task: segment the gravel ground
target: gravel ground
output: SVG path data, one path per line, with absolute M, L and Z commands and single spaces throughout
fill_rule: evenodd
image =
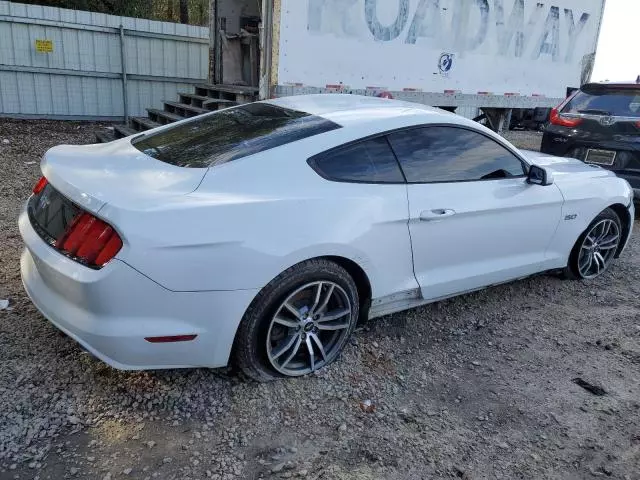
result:
M 505 132 L 503 136 L 508 140 L 515 146 L 522 149 L 535 150 L 537 151 L 540 150 L 540 146 L 542 139 L 542 132 L 522 131 L 508 131 L 510 132 Z
M 598 280 L 580 283 L 541 276 L 379 319 L 359 329 L 339 362 L 311 377 L 265 384 L 249 383 L 227 370 L 195 370 L 155 372 L 119 372 L 94 359 L 45 321 L 22 291 L 18 265 L 21 243 L 15 219 L 38 174 L 37 160 L 47 148 L 59 143 L 90 143 L 96 125 L 64 122 L 24 122 L 0 120 L 0 299 L 10 299 L 9 309 L 0 312 L 0 478 L 197 479 L 205 478 L 414 479 L 430 478 L 581 479 L 601 476 L 629 480 L 640 479 L 640 237 L 636 236 L 613 270 Z M 577 376 L 607 391 L 599 397 L 572 382 Z M 539 142 L 539 135 L 517 133 L 516 144 Z

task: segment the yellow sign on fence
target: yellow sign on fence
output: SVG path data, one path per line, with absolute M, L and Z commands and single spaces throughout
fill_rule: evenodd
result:
M 52 53 L 53 51 L 53 40 L 37 39 L 35 41 L 35 47 L 37 52 L 42 53 Z

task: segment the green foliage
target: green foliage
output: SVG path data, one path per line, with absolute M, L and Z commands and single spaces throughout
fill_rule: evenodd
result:
M 115 15 L 143 18 L 154 20 L 180 23 L 181 4 L 186 7 L 182 13 L 188 13 L 188 22 L 182 22 L 194 25 L 208 26 L 209 14 L 209 0 L 20 0 L 21 3 L 33 4 L 72 9 L 97 12 Z

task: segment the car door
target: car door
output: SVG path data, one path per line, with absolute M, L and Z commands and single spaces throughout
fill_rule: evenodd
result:
M 561 192 L 555 185 L 543 186 L 527 184 L 525 173 L 529 168 L 516 154 L 492 138 L 473 129 L 450 126 L 425 126 L 391 133 L 388 138 L 400 162 L 408 183 L 409 222 L 415 274 L 424 299 L 437 299 L 522 277 L 545 269 L 545 253 L 560 220 L 563 200 Z

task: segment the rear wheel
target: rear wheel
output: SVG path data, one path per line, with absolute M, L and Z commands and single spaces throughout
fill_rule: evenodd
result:
M 234 349 L 234 362 L 250 377 L 259 381 L 266 381 L 281 377 L 305 375 L 324 367 L 337 358 L 355 327 L 359 312 L 359 299 L 355 282 L 343 268 L 330 261 L 320 259 L 304 262 L 292 267 L 277 277 L 260 292 L 245 314 L 237 334 Z
M 613 209 L 607 208 L 596 217 L 577 241 L 571 253 L 568 265 L 565 270 L 566 277 L 577 279 L 590 279 L 598 277 L 609 269 L 618 250 L 622 236 L 622 225 L 619 217 Z

